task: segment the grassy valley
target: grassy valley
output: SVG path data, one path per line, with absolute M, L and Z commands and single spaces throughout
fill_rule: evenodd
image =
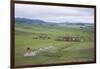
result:
M 89 26 L 85 24 L 86 25 L 80 25 L 71 24 L 70 26 L 66 24 L 67 25 L 59 25 L 62 23 L 56 24 L 58 23 L 50 23 L 42 21 L 30 21 L 25 22 L 21 21 L 16 21 L 15 26 L 15 64 L 16 66 L 21 65 L 31 65 L 44 64 L 61 63 L 79 62 L 83 62 L 92 61 L 94 60 L 94 36 L 93 25 Z M 49 47 L 52 46 L 55 48 L 50 48 L 49 50 L 45 52 L 41 52 L 35 56 L 30 57 L 26 57 L 24 56 L 25 50 L 28 46 L 29 47 L 32 49 L 46 48 Z M 63 40 L 59 41 L 55 40 L 60 38 L 58 37 L 67 37 L 65 36 L 71 37 L 75 37 L 76 35 L 79 39 L 79 41 L 69 41 Z M 42 37 L 45 36 L 45 38 L 39 38 Z

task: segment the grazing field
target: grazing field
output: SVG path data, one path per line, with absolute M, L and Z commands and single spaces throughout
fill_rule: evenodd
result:
M 58 26 L 54 25 L 56 26 L 44 25 L 33 25 L 21 23 L 15 23 L 15 64 L 16 66 L 21 65 L 31 65 L 44 64 L 61 63 L 78 62 L 82 62 L 93 61 L 94 59 L 94 42 L 93 35 L 94 37 L 93 32 L 94 34 L 93 28 L 90 29 L 86 28 L 82 28 L 82 29 L 79 27 L 68 27 Z M 35 49 L 37 50 L 41 48 L 48 48 L 48 50 L 47 51 L 43 51 L 39 52 L 36 56 L 24 56 L 25 51 L 27 47 L 29 47 L 34 50 Z M 79 39 L 79 41 L 69 41 L 63 40 L 59 41 L 55 39 L 60 39 L 58 38 L 63 36 L 77 36 Z M 53 47 L 51 48 L 49 50 L 49 47 Z

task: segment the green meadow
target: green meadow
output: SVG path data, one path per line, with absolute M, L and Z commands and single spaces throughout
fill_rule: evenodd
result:
M 77 62 L 81 62 L 94 61 L 94 42 L 93 35 L 94 37 L 93 32 L 94 34 L 93 27 L 91 30 L 86 28 L 79 29 L 81 28 L 79 27 L 68 27 L 56 26 L 52 26 L 46 25 L 48 26 L 42 25 L 37 25 L 23 24 L 25 23 L 19 24 L 15 23 L 15 64 L 16 66 L 23 65 L 34 65 L 47 64 L 64 63 Z M 25 51 L 27 47 L 30 47 L 32 49 L 45 48 L 50 46 L 54 46 L 56 49 L 53 50 L 51 49 L 46 52 L 42 52 L 39 54 L 35 56 L 31 56 L 29 57 L 24 56 Z M 56 41 L 55 39 L 59 37 L 60 36 L 79 36 L 80 40 L 81 41 L 76 42 L 72 41 Z M 51 37 L 50 39 L 33 39 L 33 37 L 37 37 L 42 34 L 46 34 L 44 35 Z M 55 52 L 52 52 L 53 51 Z

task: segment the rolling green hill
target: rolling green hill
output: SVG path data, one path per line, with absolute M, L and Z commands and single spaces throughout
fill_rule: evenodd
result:
M 44 64 L 61 63 L 78 62 L 82 62 L 93 61 L 94 59 L 94 45 L 93 41 L 94 43 L 93 35 L 94 37 L 93 32 L 94 34 L 93 29 L 94 28 L 90 29 L 93 31 L 89 31 L 91 30 L 87 28 L 84 28 L 80 29 L 80 27 L 70 27 L 64 26 L 52 25 L 54 26 L 47 24 L 49 25 L 45 25 L 41 24 L 43 25 L 37 24 L 37 25 L 25 23 L 15 23 L 15 63 L 16 67 L 18 65 L 31 65 Z M 24 56 L 25 50 L 28 46 L 29 47 L 32 49 L 46 48 L 49 47 L 52 46 L 56 48 L 56 49 L 52 50 L 54 49 L 49 49 L 48 51 L 44 52 L 42 52 L 38 54 L 35 56 L 30 57 L 26 57 Z M 59 37 L 60 36 L 77 36 L 81 39 L 80 40 L 79 42 L 69 41 L 56 41 L 55 39 Z M 51 38 L 49 39 L 44 39 L 38 38 L 39 36 L 40 37 L 41 36 L 46 36 Z M 38 37 L 37 38 L 38 39 L 32 39 L 35 37 Z

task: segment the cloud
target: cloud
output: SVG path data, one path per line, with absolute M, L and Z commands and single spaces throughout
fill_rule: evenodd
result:
M 51 6 L 37 5 L 22 4 L 16 4 L 15 7 L 15 16 L 18 17 L 22 17 L 34 19 L 40 19 L 45 21 L 56 22 L 78 22 L 93 23 L 94 21 L 94 9 L 92 8 L 86 8 L 72 7 L 67 7 L 55 6 Z

